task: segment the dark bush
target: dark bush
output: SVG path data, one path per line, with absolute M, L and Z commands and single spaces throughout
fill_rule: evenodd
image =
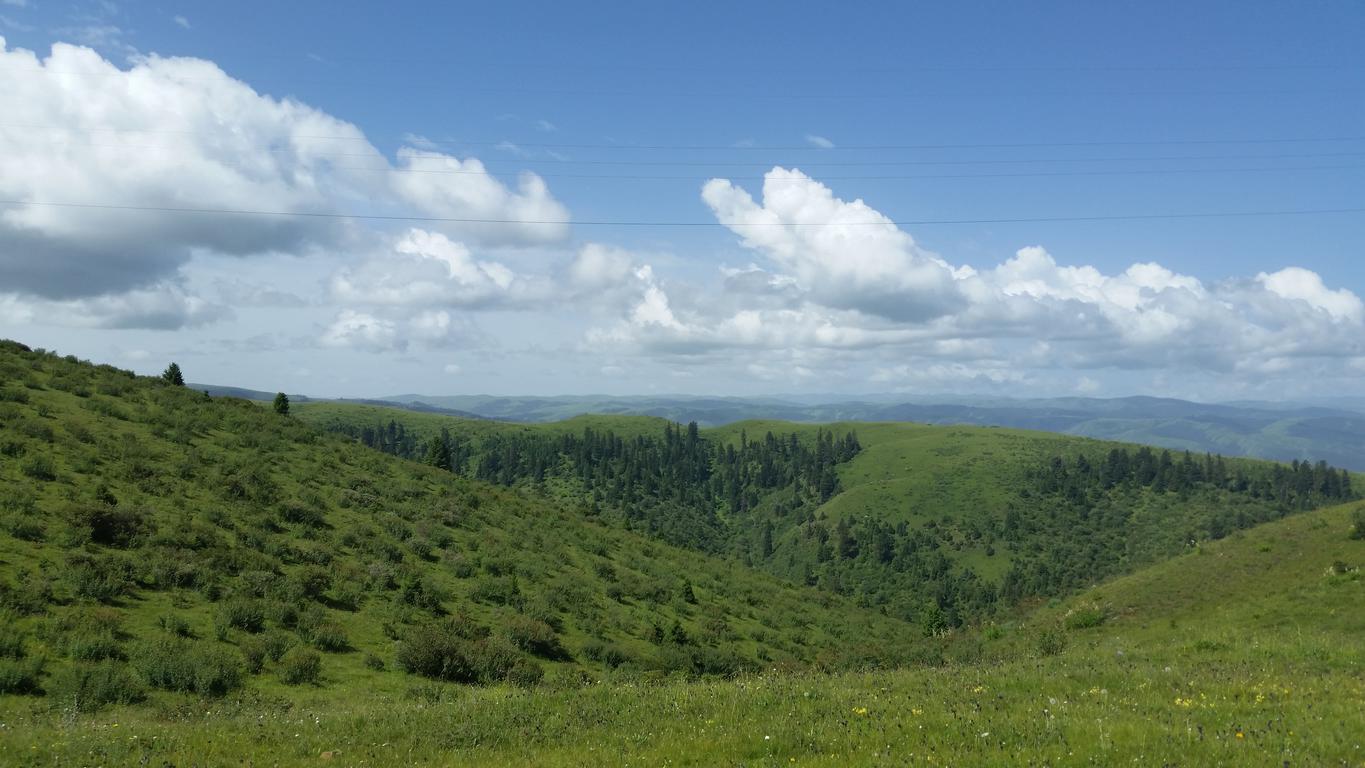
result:
M 518 687 L 527 688 L 536 686 L 544 678 L 544 670 L 536 663 L 528 659 L 518 659 L 507 671 L 504 679 L 509 683 Z
M 158 622 L 159 627 L 164 631 L 174 636 L 190 638 L 193 637 L 193 632 L 188 621 L 182 617 L 174 614 L 167 614 L 159 617 Z
M 525 616 L 518 615 L 507 618 L 502 627 L 503 633 L 512 644 L 521 650 L 544 658 L 557 660 L 566 658 L 567 654 L 553 628 L 545 622 Z
M 383 671 L 386 665 L 383 659 L 374 653 L 367 652 L 364 656 L 363 661 L 366 668 L 376 671 Z
M 1365 540 L 1365 506 L 1355 508 L 1352 514 L 1352 525 L 1349 536 L 1354 540 Z
M 134 665 L 148 685 L 165 690 L 191 692 L 207 696 L 220 696 L 240 686 L 243 668 L 235 656 L 223 649 L 181 638 L 165 637 L 145 642 L 136 649 L 133 655 Z
M 505 681 L 519 661 L 527 661 L 512 645 L 498 638 L 490 638 L 485 630 L 474 626 L 464 619 L 453 618 L 443 621 L 430 623 L 411 629 L 398 645 L 396 659 L 399 666 L 406 671 L 433 678 L 466 683 L 488 683 Z M 532 674 L 523 670 L 517 674 L 525 676 Z
M 219 619 L 224 625 L 252 633 L 260 632 L 264 627 L 265 621 L 265 608 L 259 600 L 240 598 L 235 598 L 226 601 L 219 607 Z
M 23 694 L 36 693 L 41 689 L 39 684 L 44 665 L 44 660 L 40 658 L 26 658 L 20 659 L 0 658 L 0 694 Z
M 280 662 L 279 674 L 281 681 L 289 685 L 314 684 L 318 682 L 321 671 L 321 656 L 314 650 L 300 646 L 291 649 L 284 655 Z
M 99 556 L 76 553 L 68 557 L 65 579 L 77 597 L 108 603 L 128 594 L 132 590 L 134 568 L 129 561 L 113 555 Z
M 79 712 L 93 712 L 109 704 L 127 704 L 141 702 L 145 697 L 145 689 L 142 682 L 128 665 L 120 662 L 104 661 L 97 664 L 76 664 L 56 672 L 46 687 L 48 695 Z
M 55 465 L 51 458 L 44 454 L 33 454 L 22 461 L 20 465 L 21 470 L 26 476 L 43 481 L 52 481 L 56 479 L 56 472 Z
M 588 659 L 600 663 L 605 667 L 611 669 L 621 666 L 630 660 L 627 653 L 616 645 L 599 640 L 591 640 L 583 647 L 583 653 Z
M 135 539 L 149 528 L 145 514 L 139 510 L 132 508 L 99 503 L 74 506 L 69 508 L 66 513 L 66 521 L 74 529 L 86 532 L 89 540 L 99 544 L 115 547 L 127 547 L 134 543 Z

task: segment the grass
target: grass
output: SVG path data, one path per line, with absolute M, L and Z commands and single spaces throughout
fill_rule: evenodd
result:
M 0 344 L 0 598 L 0 665 L 44 659 L 46 695 L 0 695 L 0 764 L 525 765 L 1346 765 L 1365 765 L 1365 578 L 1365 542 L 1349 536 L 1358 503 L 1304 513 L 1242 532 L 1070 597 L 1010 614 L 993 624 L 925 640 L 916 628 L 826 592 L 796 586 L 730 562 L 675 548 L 585 519 L 577 509 L 529 492 L 489 487 L 363 448 L 243 401 L 213 398 L 109 369 Z M 842 469 L 846 493 L 885 487 L 883 513 L 914 515 L 929 502 L 970 515 L 1009 497 L 1021 457 L 1090 443 L 1014 430 L 855 425 L 867 449 Z M 471 686 L 435 681 L 396 669 L 395 643 L 431 618 L 423 595 L 499 637 L 507 631 L 531 648 L 559 644 L 568 659 L 514 653 L 545 671 L 539 683 Z M 154 689 L 136 675 L 148 640 L 192 648 L 227 661 L 271 637 L 303 649 L 310 633 L 278 613 L 289 607 L 344 627 L 345 646 L 319 655 L 286 651 L 221 697 Z M 115 657 L 96 663 L 143 701 L 80 709 L 59 683 L 94 663 L 74 659 L 73 638 L 89 639 L 94 625 L 113 639 Z M 669 669 L 672 649 L 649 638 L 654 626 L 676 623 L 703 648 L 749 660 L 734 677 L 701 677 Z M 593 417 L 561 428 L 653 429 L 658 422 Z M 243 600 L 266 607 L 262 634 L 222 625 L 230 603 L 241 627 L 256 623 Z M 768 428 L 752 423 L 711 433 L 729 440 Z M 603 642 L 630 659 L 621 667 L 601 662 Z M 333 576 L 318 592 L 311 567 Z M 898 665 L 881 671 L 857 670 L 867 662 Z M 488 430 L 524 426 L 470 422 Z

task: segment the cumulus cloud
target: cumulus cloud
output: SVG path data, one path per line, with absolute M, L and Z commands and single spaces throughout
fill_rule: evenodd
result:
M 11 294 L 0 294 L 0 316 L 15 324 L 28 324 L 38 320 L 51 324 L 70 327 L 123 329 L 136 328 L 167 330 L 204 325 L 229 317 L 232 312 L 227 306 L 193 295 L 177 282 L 163 282 L 150 287 L 91 297 L 57 300 Z
M 534 284 L 498 261 L 477 259 L 466 244 L 452 240 L 440 233 L 414 228 L 399 236 L 389 251 L 351 267 L 340 270 L 331 280 L 331 294 L 341 302 L 399 307 L 483 307 L 535 300 L 546 287 L 538 281 Z
M 923 320 L 952 312 L 963 301 L 950 267 L 938 257 L 919 248 L 910 235 L 898 229 L 890 219 L 860 200 L 849 202 L 836 198 L 831 190 L 797 170 L 776 168 L 766 173 L 761 204 L 728 180 L 714 179 L 704 185 L 701 196 L 720 222 L 737 234 L 745 246 L 759 252 L 791 276 L 821 304 L 901 321 Z
M 324 346 L 336 348 L 348 348 L 373 352 L 400 351 L 406 348 L 408 342 L 400 336 L 396 324 L 392 321 L 383 319 L 370 314 L 347 309 L 340 312 L 322 334 L 321 341 Z
M 478 161 L 407 147 L 391 163 L 356 126 L 295 100 L 270 98 L 229 76 L 211 62 L 192 58 L 134 57 L 131 68 L 120 68 L 90 48 L 58 43 L 45 59 L 28 50 L 8 48 L 0 37 L 0 89 L 6 93 L 6 120 L 0 127 L 0 198 L 40 203 L 91 203 L 125 208 L 77 208 L 41 205 L 11 205 L 0 208 L 0 286 L 9 293 L 59 300 L 95 297 L 149 287 L 172 278 L 199 253 L 241 257 L 274 253 L 318 253 L 356 241 L 356 225 L 334 214 L 373 210 L 374 200 L 390 201 L 384 213 L 458 219 L 563 221 L 569 216 L 536 175 L 522 174 L 514 190 L 492 176 Z M 566 227 L 452 222 L 435 227 L 478 243 L 541 243 L 565 236 Z M 137 208 L 268 211 L 296 215 L 242 215 L 142 210 Z
M 1351 290 L 1329 288 L 1315 272 L 1299 267 L 1208 283 L 1152 262 L 1137 263 L 1111 275 L 1089 265 L 1061 265 L 1043 246 L 1025 246 L 999 264 L 982 268 L 953 264 L 919 247 L 910 235 L 861 200 L 845 201 L 799 171 L 776 168 L 766 174 L 761 203 L 725 179 L 710 180 L 702 189 L 702 199 L 760 260 L 744 268 L 721 268 L 724 300 L 694 292 L 684 302 L 650 273 L 643 273 L 647 287 L 613 327 L 599 328 L 589 338 L 646 354 L 717 355 L 729 350 L 735 362 L 756 370 L 755 355 L 790 359 L 801 350 L 860 354 L 873 380 L 890 384 L 951 386 L 955 383 L 1000 387 L 1028 382 L 1027 371 L 1168 368 L 1235 376 L 1275 376 L 1310 367 L 1341 370 L 1365 353 L 1365 306 Z M 1094 391 L 1100 383 L 1089 375 L 1069 379 L 1080 392 Z

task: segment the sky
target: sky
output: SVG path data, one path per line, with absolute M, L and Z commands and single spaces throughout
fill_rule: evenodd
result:
M 1365 395 L 1365 11 L 1361 2 L 1281 3 L 682 3 L 236 3 L 0 1 L 0 336 L 150 374 L 177 360 L 190 381 L 351 398 L 401 394 L 987 394 L 1025 397 L 1159 395 L 1209 401 Z

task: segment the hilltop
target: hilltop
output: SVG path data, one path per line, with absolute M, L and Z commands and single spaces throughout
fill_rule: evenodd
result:
M 1365 447 L 1357 437 L 1365 427 L 1365 409 L 1357 399 L 1346 398 L 1320 403 L 1201 403 L 1171 398 L 1143 397 L 1101 398 L 1075 397 L 1058 398 L 916 397 L 885 395 L 861 399 L 830 396 L 807 398 L 785 397 L 759 398 L 663 396 L 562 396 L 558 397 L 436 396 L 405 394 L 381 398 L 388 402 L 455 409 L 479 416 L 519 422 L 557 421 L 582 414 L 649 415 L 683 423 L 695 421 L 704 426 L 722 426 L 747 420 L 777 420 L 810 423 L 851 421 L 993 426 L 1046 431 L 1194 451 L 1286 461 L 1324 461 L 1365 472 Z

